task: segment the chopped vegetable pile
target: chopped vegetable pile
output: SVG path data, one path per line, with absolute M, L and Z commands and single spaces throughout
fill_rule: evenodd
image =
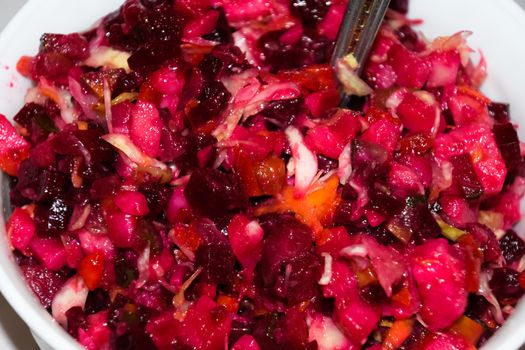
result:
M 478 90 L 486 75 L 484 58 L 473 64 L 466 31 L 429 41 L 413 29 L 420 21 L 406 19 L 407 1 L 393 0 L 361 77 L 355 73 L 356 62 L 350 55 L 331 68 L 328 62 L 346 5 L 346 0 L 129 0 L 87 33 L 43 34 L 38 55 L 19 59 L 18 71 L 34 82 L 13 125 L 2 115 L 0 119 L 0 168 L 11 176 L 12 214 L 6 227 L 14 255 L 30 288 L 58 322 L 87 349 L 312 350 L 474 349 L 484 343 L 505 321 L 525 291 L 525 243 L 512 228 L 520 219 L 519 202 L 525 192 L 524 153 L 506 104 L 492 101 Z M 352 99 L 348 109 L 339 108 L 339 82 Z

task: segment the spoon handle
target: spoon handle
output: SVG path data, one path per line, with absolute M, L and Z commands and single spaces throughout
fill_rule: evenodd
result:
M 359 75 L 362 71 L 365 60 L 373 43 L 388 7 L 390 0 L 349 0 L 332 55 L 331 63 L 334 67 L 338 60 L 351 52 L 359 64 L 357 71 Z

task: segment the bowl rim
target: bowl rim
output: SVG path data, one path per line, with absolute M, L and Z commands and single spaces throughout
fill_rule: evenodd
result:
M 31 332 L 54 349 L 69 350 L 83 350 L 82 346 L 62 328 L 42 306 L 38 300 L 29 289 L 13 259 L 12 253 L 6 255 L 0 252 L 0 291 L 17 314 L 28 326 Z M 513 314 L 505 323 L 481 348 L 482 350 L 499 349 L 518 349 L 525 341 L 525 332 L 516 331 L 522 326 L 520 322 Z M 29 15 L 34 12 L 35 4 L 43 5 L 41 1 L 33 0 L 28 0 L 16 13 L 0 33 L 0 47 L 7 39 L 15 37 L 16 30 Z M 500 0 L 497 5 L 515 20 L 525 25 L 525 12 L 514 0 Z M 0 214 L 0 239 L 5 246 L 9 247 L 5 226 L 4 216 Z M 525 295 L 515 308 L 525 315 Z M 5 175 L 0 172 L 0 184 L 4 182 Z M 3 201 L 0 195 L 0 208 L 5 212 Z M 490 2 L 493 0 L 477 0 Z

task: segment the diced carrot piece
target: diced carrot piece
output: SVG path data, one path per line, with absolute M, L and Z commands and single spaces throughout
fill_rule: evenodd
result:
M 468 317 L 463 315 L 451 326 L 448 328 L 449 332 L 457 335 L 462 337 L 466 340 L 471 344 L 475 346 L 480 338 L 484 331 L 483 326 Z
M 103 274 L 104 266 L 104 255 L 100 252 L 96 251 L 84 257 L 80 262 L 78 270 L 79 273 L 82 277 L 87 287 L 91 290 L 96 289 L 99 285 Z
M 396 320 L 388 331 L 383 341 L 381 348 L 383 350 L 391 350 L 398 349 L 403 343 L 411 334 L 413 329 L 414 319 L 404 319 L 402 320 Z

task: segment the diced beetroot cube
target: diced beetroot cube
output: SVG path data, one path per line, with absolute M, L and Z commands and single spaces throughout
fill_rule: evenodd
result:
M 508 229 L 513 227 L 522 217 L 520 207 L 521 197 L 511 191 L 507 191 L 500 195 L 495 207 L 494 210 L 499 213 L 503 214 L 504 222 L 504 229 Z
M 346 7 L 344 3 L 332 3 L 329 9 L 324 18 L 318 25 L 318 30 L 321 35 L 323 35 L 332 41 L 335 41 L 343 18 Z
M 175 342 L 178 335 L 174 331 L 179 321 L 176 320 L 173 316 L 173 311 L 168 311 L 156 317 L 150 319 L 146 327 L 146 331 L 150 334 L 156 346 L 161 350 L 169 350 L 173 349 L 173 345 Z
M 499 260 L 502 256 L 502 252 L 496 236 L 489 228 L 480 224 L 476 223 L 472 224 L 466 226 L 467 231 L 472 234 L 475 239 L 478 243 L 483 252 L 484 261 L 491 262 Z
M 421 58 L 414 52 L 410 51 L 400 44 L 395 44 L 390 48 L 389 55 L 389 60 L 388 62 L 392 67 L 397 76 L 397 84 L 403 87 L 421 89 L 426 82 L 429 76 L 431 69 L 429 63 L 426 58 Z
M 318 118 L 322 117 L 325 112 L 330 109 L 336 107 L 339 103 L 340 99 L 340 95 L 337 89 L 330 89 L 312 93 L 308 95 L 305 99 L 305 104 L 311 113 L 314 118 Z
M 21 208 L 15 208 L 7 224 L 7 233 L 13 247 L 23 252 L 27 247 L 35 234 L 36 228 L 32 218 L 30 216 L 27 211 Z
M 232 348 L 232 350 L 260 350 L 260 348 L 255 339 L 250 335 L 244 335 L 240 338 L 239 338 Z
M 321 263 L 319 258 L 313 250 L 313 234 L 310 228 L 289 215 L 275 215 L 260 223 L 267 237 L 263 246 L 260 271 L 264 285 L 274 296 L 285 298 L 290 305 L 294 305 L 311 298 L 318 294 L 319 288 L 317 281 L 321 276 Z
M 439 125 L 439 120 L 440 114 L 436 104 L 432 101 L 425 101 L 422 97 L 426 95 L 417 95 L 413 93 L 408 93 L 403 99 L 397 108 L 396 111 L 403 123 L 404 127 L 413 132 L 419 132 L 430 133 L 436 129 Z
M 129 101 L 126 101 L 116 104 L 111 107 L 112 121 L 113 132 L 121 134 L 129 134 L 131 116 L 133 105 Z
M 456 156 L 450 158 L 453 168 L 452 177 L 453 175 L 453 185 L 456 185 L 464 199 L 470 200 L 479 198 L 483 193 L 483 189 L 472 166 L 471 156 L 468 154 L 464 154 Z
M 67 274 L 63 271 L 53 271 L 47 268 L 32 258 L 22 262 L 20 265 L 21 271 L 28 285 L 37 297 L 44 308 L 49 308 L 55 295 L 65 282 L 67 279 Z
M 184 190 L 183 186 L 178 188 L 174 189 L 172 194 L 169 200 L 166 211 L 166 215 L 170 223 L 175 224 L 184 221 L 185 217 L 189 217 L 191 215 L 189 205 L 184 195 Z
M 382 146 L 391 156 L 396 147 L 400 136 L 400 131 L 399 126 L 390 121 L 386 119 L 380 119 L 371 124 L 369 128 L 363 133 L 360 139 L 366 141 Z
M 211 10 L 206 13 L 200 16 L 186 24 L 184 28 L 183 33 L 184 38 L 197 38 L 209 33 L 213 31 L 217 25 L 217 21 L 219 17 L 219 12 L 215 10 Z
M 336 308 L 334 316 L 335 320 L 349 337 L 352 340 L 357 344 L 364 344 L 369 335 L 376 327 L 380 319 L 380 309 L 373 307 L 359 298 L 336 299 Z
M 152 74 L 149 79 L 151 84 L 154 89 L 161 93 L 165 94 L 169 94 L 176 95 L 181 93 L 185 83 L 184 73 L 179 68 L 163 67 L 153 73 Z M 216 12 L 215 10 L 210 12 Z
M 396 82 L 397 76 L 392 66 L 386 63 L 382 63 L 370 62 L 366 69 L 366 73 L 367 81 L 373 88 L 378 89 L 386 89 L 392 87 Z
M 131 215 L 142 216 L 148 214 L 149 210 L 147 201 L 145 196 L 141 192 L 135 191 L 119 191 L 115 196 L 114 201 L 117 206 L 123 213 Z
M 88 326 L 87 331 L 81 328 L 77 331 L 79 336 L 78 338 L 79 342 L 88 350 L 95 350 L 108 349 L 110 346 L 110 339 L 112 335 L 112 331 L 108 325 L 108 311 L 101 311 L 101 312 L 88 316 L 87 320 L 88 322 Z
M 181 341 L 192 349 L 201 350 L 220 350 L 224 349 L 225 340 L 230 330 L 232 318 L 228 311 L 224 307 L 217 305 L 210 297 L 203 296 L 189 309 L 184 319 L 181 323 L 177 323 L 175 328 L 171 331 L 179 336 Z
M 50 142 L 45 141 L 34 146 L 30 151 L 30 157 L 32 161 L 38 167 L 43 168 L 50 167 L 54 164 L 55 160 L 55 154 L 51 146 Z
M 62 268 L 67 262 L 67 258 L 65 250 L 63 244 L 59 240 L 50 238 L 49 239 L 39 238 L 35 238 L 30 242 L 29 246 L 39 261 L 41 261 L 46 268 L 56 271 Z
M 262 250 L 262 241 L 264 233 L 257 221 L 250 221 L 244 214 L 235 215 L 228 226 L 228 237 L 234 253 L 238 261 L 246 268 L 252 270 L 260 259 Z
M 421 307 L 421 304 L 418 291 L 415 283 L 409 271 L 407 271 L 407 276 L 403 282 L 400 289 L 393 295 L 383 307 L 383 314 L 386 316 L 392 316 L 398 319 L 406 319 L 418 313 Z
M 484 101 L 480 101 L 477 97 L 470 94 L 454 90 L 450 92 L 446 90 L 444 98 L 452 114 L 454 121 L 457 126 L 461 126 L 466 124 L 475 122 L 484 123 L 488 125 L 492 125 L 492 120 L 489 115 L 487 107 Z
M 480 182 L 483 186 L 484 191 L 487 195 L 499 193 L 501 191 L 507 173 L 504 161 L 491 131 L 488 127 L 481 124 L 469 124 L 457 128 L 446 134 L 439 135 L 435 140 L 434 153 L 437 160 L 447 160 L 454 156 L 465 154 L 470 154 L 472 158 L 472 164 Z
M 4 115 L 0 114 L 0 168 L 10 175 L 16 175 L 18 167 L 22 161 L 28 156 L 30 147 L 29 143 L 19 135 L 13 125 L 8 121 Z
M 465 282 L 466 271 L 464 263 L 458 250 L 453 250 L 445 239 L 434 239 L 426 242 L 420 246 L 416 247 L 411 255 L 410 262 L 413 274 L 422 302 L 421 317 L 430 330 L 438 330 L 448 327 L 459 317 L 463 314 L 467 303 L 467 294 Z
M 456 81 L 458 71 L 460 63 L 460 56 L 457 50 L 441 51 L 438 50 L 431 53 L 428 58 L 431 68 L 430 74 L 428 80 L 427 87 L 432 88 L 454 84 Z
M 287 45 L 293 45 L 297 43 L 301 38 L 303 34 L 303 29 L 304 29 L 301 23 L 298 23 L 286 30 L 281 36 L 279 40 L 283 43 Z
M 61 235 L 61 240 L 64 246 L 66 253 L 67 265 L 72 268 L 77 268 L 84 255 L 79 241 L 71 235 L 67 234 Z
M 152 103 L 144 101 L 138 101 L 132 110 L 131 116 L 130 135 L 134 144 L 149 156 L 154 157 L 159 153 L 161 133 L 163 124 L 156 107 Z
M 108 235 L 92 233 L 85 229 L 77 231 L 77 232 L 81 247 L 85 254 L 91 254 L 97 252 L 103 252 L 107 260 L 112 260 L 115 255 L 115 251 L 114 246 Z
M 410 194 L 424 194 L 424 188 L 420 180 L 419 176 L 415 173 L 413 169 L 407 166 L 396 163 L 398 162 L 393 162 L 388 176 L 388 182 L 392 189 L 396 194 L 404 195 L 405 197 Z
M 193 222 L 191 226 L 194 231 L 200 235 L 201 239 L 201 243 L 196 252 L 196 264 L 203 268 L 201 275 L 205 282 L 217 284 L 221 283 L 226 284 L 231 283 L 233 277 L 235 260 L 231 245 L 227 238 L 219 231 L 211 220 L 201 219 Z
M 395 43 L 392 37 L 386 36 L 382 36 L 380 32 L 379 35 L 375 41 L 371 51 L 371 57 L 374 57 L 373 61 L 379 62 L 383 62 L 387 60 L 389 52 L 392 47 Z
M 358 119 L 353 112 L 345 110 L 339 110 L 333 117 L 310 129 L 305 138 L 306 145 L 315 152 L 333 159 L 337 159 L 347 144 L 351 140 L 352 140 L 360 129 L 360 124 Z
M 240 0 L 228 0 L 223 2 L 223 6 L 228 22 L 232 23 L 239 22 L 244 22 L 259 19 L 269 15 L 271 7 L 271 2 L 267 0 L 244 1 Z
M 82 60 L 89 57 L 88 42 L 84 37 L 77 33 L 63 35 L 65 34 L 59 34 L 45 33 L 40 40 L 40 52 L 53 52 L 63 54 L 72 59 Z
M 518 166 L 522 159 L 520 148 L 520 143 L 517 132 L 514 126 L 510 123 L 499 123 L 494 125 L 493 130 L 494 135 L 495 139 L 505 163 L 508 172 L 511 172 Z
M 137 225 L 137 218 L 138 217 L 122 213 L 112 213 L 106 217 L 106 220 L 108 232 L 108 236 L 114 244 L 116 246 L 122 248 L 135 248 L 138 242 Z
M 358 289 L 357 278 L 355 274 L 346 263 L 337 260 L 332 263 L 332 277 L 329 282 L 329 284 L 323 287 L 323 295 L 326 297 L 344 298 L 348 299 L 354 297 L 358 297 Z
M 445 195 L 440 198 L 439 202 L 445 215 L 452 224 L 453 225 L 459 227 L 464 227 L 470 223 L 477 222 L 477 213 L 472 209 L 467 201 L 461 197 Z
M 431 185 L 432 177 L 432 167 L 431 162 L 429 157 L 414 155 L 416 154 L 405 154 L 400 157 L 398 161 L 402 164 L 412 169 L 418 176 L 420 181 L 425 188 Z
M 344 227 L 337 227 L 328 229 L 322 233 L 326 234 L 326 238 L 323 243 L 318 245 L 317 252 L 322 253 L 329 253 L 333 258 L 337 258 L 340 254 L 341 249 L 348 246 L 352 244 L 352 239 L 351 241 L 350 236 Z
M 421 347 L 421 350 L 470 350 L 474 347 L 466 341 L 463 337 L 451 334 L 443 333 L 436 333 L 430 335 L 426 337 Z

